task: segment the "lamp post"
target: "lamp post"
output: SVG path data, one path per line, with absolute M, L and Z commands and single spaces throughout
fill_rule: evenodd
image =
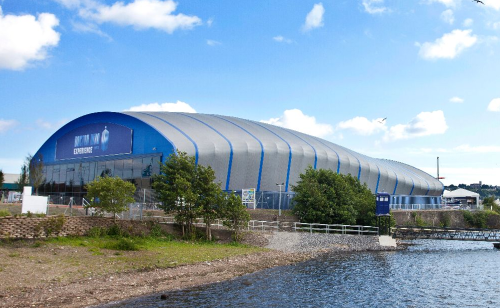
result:
M 278 184 L 277 182 L 276 184 L 278 187 L 279 185 L 279 215 L 277 216 L 281 216 L 281 196 L 282 186 L 284 186 L 284 183 Z

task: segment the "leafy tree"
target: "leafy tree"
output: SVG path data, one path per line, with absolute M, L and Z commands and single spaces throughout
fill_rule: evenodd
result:
M 223 223 L 224 225 L 234 231 L 233 238 L 236 242 L 241 240 L 241 231 L 245 229 L 248 225 L 248 221 L 250 220 L 250 216 L 247 210 L 245 205 L 242 204 L 241 198 L 233 193 L 227 194 L 224 193 L 219 195 L 218 202 L 222 208 L 222 215 L 225 219 Z
M 100 211 L 105 212 L 112 213 L 115 221 L 116 221 L 116 214 L 125 211 L 130 203 L 135 201 L 133 197 L 136 189 L 133 183 L 125 181 L 118 177 L 99 177 L 86 185 L 87 193 L 87 197 L 92 200 L 92 206 Z
M 483 207 L 485 210 L 489 210 L 490 209 L 498 213 L 500 213 L 500 206 L 495 203 L 495 197 L 491 196 L 483 199 Z
M 156 191 L 158 199 L 162 202 L 161 207 L 166 213 L 175 213 L 175 219 L 182 227 L 183 236 L 194 236 L 195 232 L 194 223 L 195 219 L 199 217 L 203 218 L 206 228 L 206 239 L 212 240 L 211 227 L 214 220 L 218 218 L 227 219 L 234 222 L 230 225 L 234 227 L 235 233 L 238 234 L 240 222 L 245 221 L 246 216 L 241 216 L 241 209 L 237 207 L 238 205 L 244 209 L 247 209 L 242 204 L 241 200 L 236 197 L 232 197 L 223 192 L 219 184 L 215 182 L 215 173 L 210 166 L 196 165 L 194 157 L 186 155 L 187 153 L 178 151 L 177 154 L 171 154 L 165 162 L 160 167 L 160 175 L 153 175 L 153 189 Z
M 157 194 L 158 200 L 162 202 L 160 206 L 166 213 L 176 212 L 175 218 L 176 222 L 182 225 L 182 232 L 184 237 L 186 234 L 193 235 L 195 230 L 193 224 L 197 216 L 197 211 L 196 204 L 198 197 L 196 192 L 195 181 L 196 166 L 194 157 L 188 156 L 187 153 L 179 151 L 176 156 L 174 153 L 170 155 L 164 164 L 160 165 L 160 174 L 153 175 L 153 182 L 152 186 Z
M 292 189 L 296 194 L 294 198 L 294 213 L 299 217 L 301 221 L 313 223 L 340 224 L 354 224 L 373 225 L 375 222 L 375 198 L 366 185 L 362 185 L 359 180 L 349 175 L 338 174 L 330 170 L 320 169 L 315 171 L 310 165 L 304 173 L 300 175 L 300 179 Z

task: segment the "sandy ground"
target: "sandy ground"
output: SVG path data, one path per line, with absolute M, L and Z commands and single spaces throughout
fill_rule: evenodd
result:
M 62 249 L 46 248 L 37 249 L 38 255 L 23 258 L 24 251 L 22 247 L 16 250 L 16 255 L 9 256 L 7 250 L 0 248 L 0 258 L 9 264 L 8 268 L 15 268 L 15 272 L 9 272 L 0 268 L 0 307 L 87 307 L 154 293 L 160 294 L 165 291 L 187 288 L 218 282 L 272 267 L 291 264 L 311 258 L 312 254 L 290 253 L 275 251 L 266 251 L 248 255 L 201 263 L 170 268 L 132 271 L 123 273 L 93 274 L 91 266 L 82 273 L 81 268 L 77 271 L 72 267 L 56 262 L 47 262 L 47 258 L 61 257 L 68 258 L 78 252 L 66 248 Z M 254 237 L 252 245 L 263 246 L 266 241 Z

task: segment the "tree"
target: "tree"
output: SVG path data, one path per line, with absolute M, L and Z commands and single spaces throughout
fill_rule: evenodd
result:
M 128 204 L 135 201 L 133 197 L 136 190 L 135 186 L 132 183 L 125 181 L 118 177 L 98 177 L 97 179 L 87 184 L 85 188 L 87 189 L 87 196 L 92 202 L 92 206 L 100 211 L 105 212 L 112 213 L 116 223 L 116 214 L 124 211 L 128 208 Z
M 300 179 L 292 189 L 296 194 L 294 198 L 294 212 L 302 222 L 333 224 L 356 224 L 371 225 L 375 223 L 375 198 L 366 185 L 362 185 L 357 178 L 347 175 L 338 174 L 331 170 L 320 169 L 315 171 L 310 165 L 304 173 L 300 175 Z
M 203 218 L 206 228 L 206 236 L 207 240 L 212 240 L 211 225 L 216 218 L 223 218 L 233 219 L 235 214 L 228 209 L 238 210 L 236 203 L 245 208 L 242 203 L 224 193 L 220 187 L 220 184 L 215 182 L 215 172 L 210 166 L 196 165 L 194 157 L 186 155 L 187 153 L 179 151 L 170 155 L 165 162 L 160 167 L 160 174 L 153 176 L 153 188 L 156 192 L 158 198 L 161 202 L 161 208 L 167 213 L 175 213 L 175 221 L 182 226 L 183 236 L 195 236 L 194 220 L 199 217 Z
M 2 189 L 4 181 L 4 174 L 2 170 L 0 168 L 0 189 Z
M 194 187 L 196 168 L 194 157 L 188 156 L 187 153 L 178 151 L 177 156 L 174 152 L 168 157 L 164 164 L 160 165 L 160 174 L 153 175 L 153 181 L 152 188 L 154 189 L 161 204 L 160 206 L 166 213 L 175 212 L 175 221 L 181 225 L 183 236 L 187 234 L 194 235 L 194 229 L 193 224 L 194 220 L 197 216 L 196 202 L 198 197 Z
M 29 170 L 27 165 L 25 164 L 24 163 L 21 167 L 21 172 L 19 178 L 16 182 L 17 185 L 19 190 L 22 192 L 23 192 L 25 186 L 29 185 Z
M 228 194 L 222 193 L 224 194 L 219 195 L 218 202 L 221 206 L 222 211 L 222 215 L 225 219 L 223 223 L 225 226 L 233 230 L 233 241 L 241 241 L 241 231 L 247 227 L 250 217 L 245 205 L 242 204 L 241 198 L 233 193 Z
M 489 210 L 490 209 L 498 213 L 500 213 L 500 208 L 495 202 L 495 198 L 494 196 L 490 196 L 483 199 L 483 207 L 485 210 Z

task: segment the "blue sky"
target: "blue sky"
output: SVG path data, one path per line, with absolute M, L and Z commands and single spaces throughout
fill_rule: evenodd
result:
M 436 156 L 440 157 L 440 175 L 445 177 L 443 184 L 475 183 L 500 184 L 500 0 L 483 0 L 484 5 L 468 0 L 327 0 L 319 1 L 297 0 L 254 1 L 150 0 L 0 0 L 0 169 L 7 173 L 18 173 L 25 155 L 35 153 L 45 140 L 66 122 L 85 114 L 102 111 L 147 110 L 183 111 L 227 115 L 272 123 L 318 136 L 369 156 L 398 160 L 436 175 Z

